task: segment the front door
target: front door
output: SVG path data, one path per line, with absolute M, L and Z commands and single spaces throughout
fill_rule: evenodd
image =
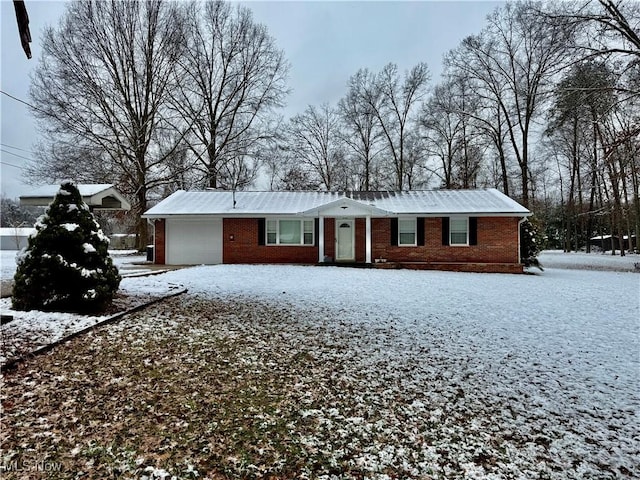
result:
M 336 225 L 337 229 L 336 238 L 336 261 L 355 261 L 355 236 L 354 219 L 336 219 Z

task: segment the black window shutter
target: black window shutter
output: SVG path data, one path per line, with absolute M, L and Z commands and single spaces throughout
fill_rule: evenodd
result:
M 266 237 L 265 228 L 265 219 L 263 218 L 259 218 L 258 221 L 258 245 L 265 245 L 265 235 Z
M 478 218 L 476 217 L 469 217 L 469 244 L 472 245 L 477 245 L 477 222 Z
M 398 245 L 398 218 L 391 218 L 390 221 L 390 245 L 394 246 Z
M 417 239 L 417 245 L 420 246 L 424 246 L 425 244 L 425 218 L 423 217 L 418 217 L 417 220 L 417 229 L 416 233 Z
M 448 245 L 450 244 L 449 233 L 449 217 L 442 217 L 442 245 Z
M 318 238 L 319 234 L 319 218 L 315 218 L 314 221 L 314 242 L 315 240 L 314 246 L 317 246 L 319 242 Z

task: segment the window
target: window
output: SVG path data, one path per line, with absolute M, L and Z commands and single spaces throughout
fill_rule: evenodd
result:
M 309 220 L 305 220 L 304 222 L 303 220 L 304 226 L 304 234 L 303 243 L 306 245 L 311 245 L 314 243 L 313 240 L 313 230 L 314 228 L 313 221 Z
M 276 244 L 277 242 L 277 227 L 278 223 L 277 220 L 268 220 L 267 223 L 267 244 Z
M 398 219 L 398 245 L 403 245 L 416 246 L 416 219 Z
M 266 225 L 266 241 L 267 245 L 313 245 L 314 241 L 314 223 L 313 219 L 306 220 L 290 219 L 279 219 L 277 220 L 267 220 Z
M 450 218 L 450 245 L 468 245 L 468 218 Z

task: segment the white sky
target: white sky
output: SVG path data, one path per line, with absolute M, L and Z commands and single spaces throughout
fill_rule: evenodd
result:
M 427 63 L 432 73 L 432 86 L 441 72 L 443 55 L 468 35 L 479 33 L 485 22 L 485 17 L 501 2 L 459 1 L 365 2 L 251 1 L 246 4 L 253 10 L 255 19 L 266 26 L 291 63 L 289 83 L 292 90 L 285 113 L 286 117 L 303 111 L 307 105 L 327 102 L 334 104 L 345 94 L 347 80 L 360 68 L 366 67 L 375 72 L 391 61 L 403 71 L 422 61 Z M 0 90 L 28 102 L 29 76 L 36 66 L 41 52 L 41 32 L 46 25 L 56 24 L 66 8 L 63 1 L 25 1 L 30 19 L 33 59 L 27 60 L 20 45 L 12 0 L 0 0 L 1 32 L 1 47 Z M 32 152 L 38 135 L 34 120 L 26 106 L 0 93 L 1 129 L 0 134 L 1 194 L 13 199 L 33 188 L 23 183 L 20 167 L 34 156 Z

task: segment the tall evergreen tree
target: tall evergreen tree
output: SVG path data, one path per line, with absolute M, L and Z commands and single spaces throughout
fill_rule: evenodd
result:
M 36 223 L 36 234 L 29 239 L 28 247 L 19 254 L 13 294 L 13 308 L 17 310 L 32 310 L 92 313 L 104 310 L 111 302 L 120 282 L 121 278 L 108 253 L 109 240 L 103 233 L 75 185 L 65 180 L 46 212 Z
M 527 267 L 536 267 L 543 271 L 543 268 L 537 257 L 540 252 L 540 240 L 537 225 L 538 222 L 535 218 L 531 217 L 521 223 L 520 230 L 520 252 L 521 262 Z

